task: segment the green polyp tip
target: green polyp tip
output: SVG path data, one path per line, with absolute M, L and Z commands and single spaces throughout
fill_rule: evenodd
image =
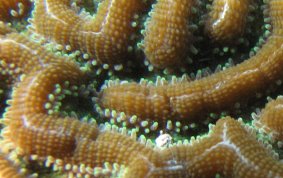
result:
M 56 112 L 56 113 L 60 111 L 60 105 L 56 105 L 54 108 L 54 112 Z
M 203 72 L 201 71 L 203 70 L 199 69 L 198 68 L 197 73 L 196 75 L 200 75 L 201 76 Z
M 176 127 L 181 127 L 182 124 L 178 121 L 176 123 Z
M 69 81 L 65 81 L 64 84 L 67 88 L 70 84 L 70 82 Z
M 270 36 L 271 32 L 268 30 L 267 29 L 264 33 L 265 38 L 266 37 Z
M 180 131 L 180 128 L 175 128 L 175 132 L 180 133 L 181 129 Z
M 266 41 L 262 38 L 264 37 L 260 37 L 259 39 L 259 43 L 262 44 Z
M 66 91 L 65 89 L 63 93 L 66 95 L 71 95 L 73 93 L 71 91 L 66 89 Z
M 194 123 L 192 123 L 191 125 L 190 123 L 190 128 L 196 128 L 198 126 Z
M 48 114 L 50 115 L 54 114 L 54 111 L 52 110 L 48 110 Z
M 206 8 L 207 10 L 211 10 L 212 6 L 210 4 L 206 4 Z
M 78 86 L 74 85 L 70 88 L 73 90 L 78 90 Z
M 266 24 L 265 27 L 266 29 L 270 30 L 272 26 L 270 24 Z
M 221 118 L 225 117 L 229 114 L 226 112 L 221 112 L 220 117 Z
M 101 169 L 95 168 L 93 174 L 95 175 L 93 176 L 97 176 L 101 175 L 102 171 Z
M 48 97 L 49 101 L 54 101 L 55 100 L 55 96 L 53 94 L 49 94 Z
M 271 18 L 264 18 L 264 22 L 267 23 L 271 22 Z
M 61 87 L 57 87 L 57 85 L 54 93 L 56 94 L 60 94 L 62 91 Z
M 132 22 L 131 25 L 133 27 L 137 27 L 137 22 Z
M 65 95 L 64 94 L 60 94 L 62 95 L 57 96 L 57 100 L 59 100 L 59 101 L 63 99 L 64 97 L 65 99 Z
M 215 178 L 221 178 L 221 175 L 217 173 L 215 176 Z
M 224 47 L 223 50 L 226 54 L 229 50 L 229 47 Z
M 46 103 L 44 107 L 46 108 L 44 109 L 50 109 L 52 105 L 51 103 Z
M 138 43 L 137 42 L 137 46 L 140 50 L 141 49 L 144 47 L 144 42 L 142 41 Z
M 142 31 L 141 29 L 141 34 L 144 35 L 145 35 L 146 30 L 145 32 L 144 28 Z
M 257 52 L 261 49 L 259 47 L 255 47 L 252 49 L 256 52 Z
M 151 131 L 147 128 L 143 131 L 147 134 L 151 133 L 149 132 Z
M 144 127 L 148 126 L 148 121 L 142 121 L 141 124 L 142 127 Z
M 210 117 L 215 119 L 215 117 L 216 119 L 218 115 L 214 113 L 210 113 L 209 116 Z

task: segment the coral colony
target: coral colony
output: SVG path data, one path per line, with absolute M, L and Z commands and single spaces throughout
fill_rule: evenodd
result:
M 283 99 L 282 95 L 283 65 L 283 0 L 32 0 L 0 0 L 0 131 L 0 178 L 60 178 L 67 177 L 88 178 L 97 177 L 146 178 L 206 177 L 265 178 L 283 177 Z

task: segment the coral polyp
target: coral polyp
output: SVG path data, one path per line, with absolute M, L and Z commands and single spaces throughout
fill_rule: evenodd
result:
M 0 105 L 1 121 L 0 178 L 15 177 L 120 177 L 128 178 L 163 177 L 283 177 L 282 150 L 282 96 L 278 96 L 282 90 L 283 42 L 283 0 L 260 1 L 209 0 L 104 0 L 100 1 L 64 0 L 15 0 L 0 2 Z M 277 97 L 266 104 L 265 97 Z

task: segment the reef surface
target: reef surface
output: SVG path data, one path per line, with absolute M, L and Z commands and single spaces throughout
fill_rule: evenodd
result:
M 141 177 L 283 177 L 282 151 L 283 127 L 282 91 L 283 67 L 283 0 L 76 0 L 6 0 L 0 2 L 0 109 L 1 119 L 0 178 L 16 177 L 121 177 L 126 178 Z

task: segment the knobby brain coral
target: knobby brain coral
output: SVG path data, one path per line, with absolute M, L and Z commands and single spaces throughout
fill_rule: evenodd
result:
M 189 21 L 192 15 L 192 8 L 187 7 L 193 7 L 195 1 L 191 0 L 184 0 L 186 1 L 178 0 L 174 1 L 166 0 L 159 0 L 154 6 L 152 10 L 149 18 L 146 22 L 146 25 L 144 41 L 144 51 L 149 61 L 155 66 L 162 68 L 174 65 L 179 62 L 180 63 L 185 59 L 190 43 L 191 39 L 191 35 L 189 27 Z
M 215 0 L 211 3 L 197 0 L 173 1 L 120 0 L 88 1 L 48 0 L 22 1 L 0 4 L 1 15 L 6 18 L 0 24 L 0 89 L 1 107 L 5 108 L 2 117 L 0 161 L 0 177 L 65 177 L 186 177 L 283 177 L 281 155 L 279 150 L 282 145 L 281 110 L 282 100 L 280 96 L 266 104 L 265 108 L 245 120 L 252 123 L 245 123 L 240 119 L 236 120 L 229 116 L 221 118 L 213 125 L 214 119 L 201 117 L 202 113 L 220 112 L 255 93 L 266 95 L 262 91 L 266 90 L 270 92 L 282 82 L 283 36 L 283 0 L 251 1 Z M 232 45 L 230 54 L 225 46 L 223 51 L 236 58 L 249 58 L 239 64 L 202 78 L 191 79 L 186 76 L 179 80 L 174 76 L 171 82 L 158 76 L 156 84 L 144 79 L 140 83 L 115 80 L 115 78 L 130 79 L 140 78 L 139 74 L 150 77 L 162 73 L 159 69 L 149 70 L 151 65 L 160 68 L 185 65 L 180 71 L 163 71 L 165 75 L 191 69 L 184 60 L 189 56 L 196 58 L 214 54 L 210 59 L 223 58 L 228 55 L 218 51 L 222 42 Z M 269 34 L 252 44 L 253 39 L 245 36 L 253 33 L 247 31 L 250 14 L 262 12 L 263 25 Z M 31 13 L 27 27 L 15 13 L 21 14 Z M 256 46 L 248 55 L 241 51 L 242 46 Z M 199 126 L 192 132 L 194 124 L 208 119 L 206 126 Z M 207 47 L 204 41 L 210 39 L 218 48 Z M 89 10 L 89 4 L 97 7 L 96 14 Z M 206 135 L 203 130 L 209 126 L 209 130 Z M 103 70 L 109 70 L 108 75 L 104 75 Z M 235 38 L 243 38 L 233 44 Z M 153 141 L 160 130 L 161 135 Z M 20 9 L 16 12 L 15 3 Z M 236 30 L 234 24 L 240 25 Z M 199 135 L 192 138 L 190 134 Z M 254 99 L 255 107 L 259 106 Z M 253 108 L 246 112 L 253 112 Z
M 48 38 L 54 39 L 57 42 L 64 45 L 68 45 L 73 49 L 82 51 L 88 55 L 89 60 L 97 60 L 102 63 L 113 65 L 123 64 L 133 51 L 133 46 L 136 40 L 134 36 L 138 29 L 134 23 L 135 17 L 137 18 L 142 12 L 146 5 L 144 2 L 139 0 L 129 1 L 124 0 L 120 1 L 107 0 L 100 3 L 96 14 L 95 18 L 85 18 L 79 15 L 73 10 L 71 10 L 69 1 L 42 0 L 35 2 L 35 6 L 33 22 L 34 26 L 36 32 L 41 34 Z
M 169 117 L 180 122 L 188 123 L 196 118 L 202 111 L 212 112 L 224 109 L 233 105 L 242 98 L 248 97 L 251 93 L 262 91 L 267 86 L 282 78 L 283 73 L 281 69 L 283 56 L 282 46 L 283 44 L 282 32 L 283 26 L 283 9 L 281 1 L 271 1 L 269 4 L 271 23 L 273 27 L 273 32 L 261 49 L 256 55 L 238 65 L 196 81 L 167 82 L 163 80 L 155 85 L 149 85 L 145 82 L 137 83 L 129 82 L 122 82 L 104 87 L 100 94 L 99 99 L 102 107 L 116 112 L 123 112 L 128 117 L 135 115 L 142 121 L 146 119 L 150 122 L 149 126 L 156 121 L 161 125 Z
M 237 38 L 244 30 L 246 25 L 247 17 L 249 10 L 250 0 L 244 0 L 240 1 L 234 0 L 214 0 L 213 3 L 211 12 L 209 13 L 209 17 L 207 20 L 206 29 L 209 34 L 215 41 L 219 41 L 226 42 L 231 40 L 236 37 Z

